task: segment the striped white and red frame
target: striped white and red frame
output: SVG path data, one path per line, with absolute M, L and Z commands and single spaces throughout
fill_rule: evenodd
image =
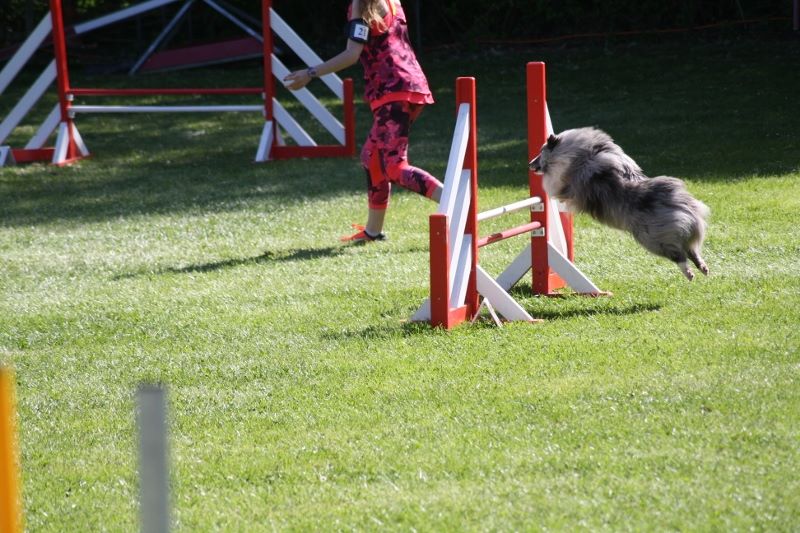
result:
M 430 295 L 410 320 L 428 322 L 435 327 L 451 328 L 465 321 L 475 319 L 480 311 L 479 298 L 483 297 L 498 324 L 495 308 L 506 320 L 533 322 L 533 318 L 513 298 L 507 291 L 532 270 L 532 293 L 551 295 L 558 288 L 569 286 L 578 294 L 597 295 L 605 294 L 573 264 L 572 218 L 570 214 L 560 212 L 556 201 L 548 197 L 542 185 L 542 176 L 529 172 L 530 197 L 513 203 L 479 213 L 477 209 L 478 191 L 476 87 L 474 78 L 459 78 L 456 83 L 457 118 L 439 208 L 429 219 L 430 265 Z M 528 161 L 537 156 L 548 135 L 553 131 L 547 107 L 544 62 L 527 64 L 528 106 Z M 478 261 L 479 248 L 523 234 L 530 234 L 530 243 L 496 279 L 483 270 Z M 531 214 L 530 222 L 479 238 L 479 222 L 527 208 Z
M 262 31 L 258 34 L 213 0 L 201 0 L 262 42 L 264 73 L 262 87 L 218 89 L 191 88 L 181 89 L 127 89 L 77 88 L 70 85 L 66 39 L 61 0 L 50 0 L 50 13 L 43 19 L 0 72 L 0 95 L 4 91 L 47 37 L 52 33 L 55 53 L 54 59 L 0 124 L 0 145 L 5 141 L 51 85 L 56 81 L 59 101 L 24 148 L 10 150 L 11 157 L 5 158 L 17 162 L 50 161 L 61 166 L 89 155 L 74 123 L 76 115 L 83 113 L 228 112 L 258 112 L 264 116 L 264 124 L 255 160 L 262 161 L 300 157 L 350 157 L 355 155 L 355 111 L 352 79 L 342 80 L 334 74 L 323 76 L 322 81 L 342 103 L 343 123 L 336 118 L 319 99 L 307 89 L 291 92 L 335 140 L 335 144 L 319 145 L 275 98 L 275 76 L 281 79 L 290 71 L 273 52 L 273 32 L 309 66 L 321 63 L 321 59 L 272 8 L 270 0 L 262 0 Z M 75 97 L 138 96 L 153 95 L 253 94 L 262 97 L 260 105 L 215 106 L 124 106 L 78 105 L 74 103 Z M 174 0 L 149 0 L 139 4 L 69 28 L 70 33 L 79 35 L 178 1 Z M 43 147 L 54 130 L 60 131 L 54 148 Z M 296 145 L 285 145 L 281 129 L 295 141 Z

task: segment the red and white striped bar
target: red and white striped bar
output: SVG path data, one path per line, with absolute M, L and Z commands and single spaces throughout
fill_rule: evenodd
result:
M 538 222 L 531 222 L 526 224 L 499 232 L 494 233 L 488 236 L 479 239 L 477 245 L 480 248 L 493 243 L 497 242 L 526 233 L 532 232 L 534 230 L 541 228 L 541 224 Z

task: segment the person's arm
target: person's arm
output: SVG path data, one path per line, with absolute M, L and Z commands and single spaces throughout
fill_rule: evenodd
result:
M 295 71 L 286 76 L 283 81 L 287 88 L 291 90 L 297 90 L 302 88 L 310 82 L 313 78 L 340 71 L 356 63 L 363 50 L 364 44 L 348 39 L 346 49 L 332 58 L 317 66 Z
M 347 44 L 345 50 L 336 56 L 321 64 L 304 70 L 295 71 L 286 76 L 283 81 L 286 87 L 291 90 L 297 90 L 303 88 L 314 78 L 338 71 L 346 68 L 356 63 L 363 50 L 364 44 L 360 42 L 357 42 L 348 37 Z M 359 0 L 352 0 L 350 12 L 353 16 L 361 12 Z

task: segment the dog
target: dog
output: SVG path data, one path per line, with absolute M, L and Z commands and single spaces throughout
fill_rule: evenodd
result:
M 572 212 L 587 213 L 602 224 L 631 233 L 636 241 L 651 253 L 664 257 L 676 263 L 686 278 L 691 281 L 694 276 L 687 263 L 687 258 L 706 276 L 710 272 L 701 255 L 710 210 L 705 204 L 692 196 L 681 179 L 665 176 L 649 178 L 636 163 L 603 131 L 590 127 L 566 130 L 557 135 L 550 135 L 538 156 L 529 163 L 530 169 L 543 175 L 543 187 L 548 195 L 561 201 Z

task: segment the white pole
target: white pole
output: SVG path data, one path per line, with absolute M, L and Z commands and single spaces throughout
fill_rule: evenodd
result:
M 104 113 L 181 113 L 204 112 L 263 112 L 263 106 L 257 105 L 237 105 L 195 106 L 112 106 L 90 105 L 76 105 L 70 107 L 70 111 L 75 114 Z
M 19 71 L 36 51 L 49 34 L 52 28 L 52 21 L 49 12 L 41 21 L 20 47 L 14 55 L 0 72 L 0 93 L 1 95 L 15 77 Z
M 127 19 L 142 13 L 176 2 L 178 0 L 151 0 L 140 4 L 117 11 L 90 21 L 75 25 L 74 29 L 76 36 L 116 22 Z
M 0 144 L 6 139 L 30 110 L 38 101 L 57 77 L 55 60 L 52 60 L 25 94 L 0 124 Z
M 168 458 L 166 428 L 166 405 L 164 389 L 158 386 L 142 385 L 137 392 L 139 437 L 140 503 L 141 533 L 166 533 L 170 530 Z
M 485 220 L 497 217 L 498 216 L 520 210 L 543 202 L 540 197 L 535 196 L 527 199 L 516 202 L 480 213 L 476 216 L 479 222 Z
M 312 67 L 321 64 L 323 61 L 271 7 L 270 17 L 272 28 L 275 34 L 287 44 L 307 65 Z M 343 99 L 343 81 L 335 74 L 328 74 L 320 78 L 339 99 Z

